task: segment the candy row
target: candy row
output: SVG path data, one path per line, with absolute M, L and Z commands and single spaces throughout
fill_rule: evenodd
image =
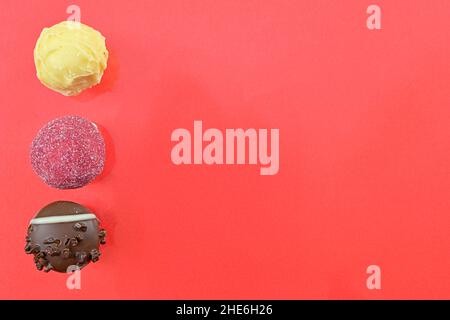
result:
M 39 130 L 31 145 L 30 152 L 31 163 L 34 171 L 47 185 L 59 189 L 74 189 L 83 187 L 94 180 L 103 171 L 106 155 L 105 141 L 97 125 L 82 117 L 69 115 L 52 120 Z M 93 212 L 80 204 L 68 201 L 56 201 L 42 208 L 29 223 L 26 239 L 25 252 L 33 255 L 36 268 L 43 271 L 69 272 L 81 269 L 89 263 L 98 261 L 100 256 L 99 245 L 105 243 L 106 231 L 99 228 L 99 221 Z M 44 28 L 35 46 L 34 57 L 38 78 L 45 86 L 66 96 L 73 96 L 99 83 L 107 66 L 108 54 L 104 37 L 96 30 L 79 22 L 65 21 L 48 28 Z

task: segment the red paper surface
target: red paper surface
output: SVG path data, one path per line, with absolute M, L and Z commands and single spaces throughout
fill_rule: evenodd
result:
M 81 298 L 163 299 L 168 298 L 253 298 L 257 299 L 344 298 L 450 298 L 450 214 L 450 2 L 446 0 L 250 1 L 103 1 L 9 0 L 0 2 L 0 254 L 0 298 L 76 299 Z M 73 200 L 94 209 L 109 234 L 99 262 L 82 270 L 82 290 L 67 290 L 65 274 L 36 272 L 31 256 L 24 254 L 25 236 L 28 222 L 41 207 L 55 200 Z M 32 52 L 41 29 L 66 19 L 68 4 L 80 5 L 82 21 L 105 34 L 110 55 L 109 65 L 101 84 L 77 97 L 67 98 L 44 87 L 36 78 Z M 104 129 L 108 147 L 107 167 L 101 178 L 81 189 L 65 191 L 48 188 L 31 169 L 28 148 L 37 131 L 47 122 L 65 114 L 77 114 L 97 123 Z M 280 172 L 273 176 L 261 176 L 257 165 L 175 166 L 171 161 L 171 132 L 178 127 L 192 130 L 193 120 L 202 120 L 204 128 L 280 128 Z M 378 4 L 382 10 L 382 30 L 367 30 L 367 5 Z M 381 291 L 366 288 L 366 267 L 374 264 L 381 267 Z

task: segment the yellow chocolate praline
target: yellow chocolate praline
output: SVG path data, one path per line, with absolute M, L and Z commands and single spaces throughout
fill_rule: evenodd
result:
M 109 54 L 105 42 L 105 37 L 98 31 L 82 23 L 73 21 L 64 21 L 51 27 L 43 29 L 37 41 L 34 51 L 34 59 L 38 78 L 45 86 L 66 96 L 72 96 L 77 95 L 84 90 L 93 86 L 99 83 L 107 66 L 107 62 Z

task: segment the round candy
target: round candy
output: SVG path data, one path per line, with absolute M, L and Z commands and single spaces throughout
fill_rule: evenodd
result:
M 38 270 L 62 272 L 70 272 L 84 267 L 90 262 L 97 262 L 100 256 L 99 245 L 105 243 L 105 239 L 106 233 L 103 229 L 99 229 L 99 222 L 94 214 L 82 205 L 73 202 L 63 201 L 57 201 L 46 206 L 38 212 L 36 216 L 30 221 L 26 238 L 25 253 L 34 255 L 34 261 Z
M 34 58 L 38 78 L 45 86 L 66 96 L 72 96 L 77 95 L 84 90 L 93 86 L 99 83 L 107 66 L 108 54 L 105 43 L 105 39 L 99 32 L 92 28 L 79 22 L 71 21 L 64 21 L 49 28 L 44 28 L 37 41 L 34 51 Z
M 60 189 L 72 189 L 81 187 L 89 183 L 102 172 L 105 160 L 105 142 L 100 132 L 95 124 L 85 119 L 78 116 L 65 116 L 51 121 L 42 128 L 40 130 L 32 143 L 30 152 L 31 162 L 33 169 L 44 181 L 47 185 Z

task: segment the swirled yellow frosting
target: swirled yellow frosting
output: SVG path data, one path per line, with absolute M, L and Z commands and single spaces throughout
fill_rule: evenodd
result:
M 79 22 L 69 21 L 64 21 L 51 27 L 43 29 L 37 41 L 34 51 L 34 59 L 38 78 L 45 86 L 66 96 L 72 96 L 77 95 L 84 90 L 93 86 L 99 83 L 107 66 L 108 52 L 105 43 L 105 38 L 101 33 L 90 27 Z

